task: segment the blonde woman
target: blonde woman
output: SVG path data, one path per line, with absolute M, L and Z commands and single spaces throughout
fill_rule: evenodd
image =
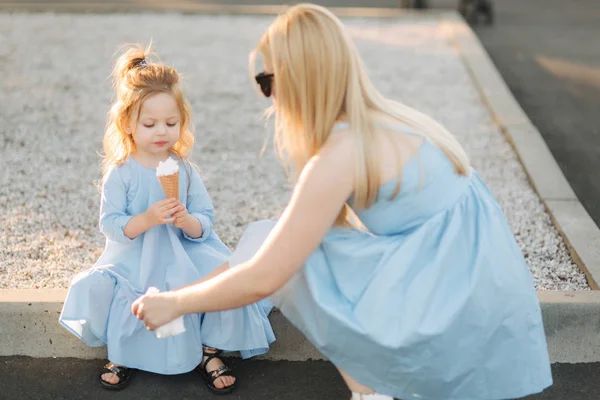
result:
M 210 389 L 218 394 L 231 392 L 236 383 L 232 372 L 219 358 L 221 350 L 240 350 L 245 357 L 266 353 L 274 337 L 268 318 L 271 303 L 265 302 L 229 311 L 204 314 L 192 313 L 184 318 L 185 333 L 163 339 L 148 331 L 130 312 L 132 303 L 152 286 L 162 291 L 178 288 L 208 276 L 231 256 L 212 228 L 215 220 L 212 203 L 200 176 L 186 159 L 195 141 L 190 128 L 190 109 L 181 89 L 178 72 L 169 66 L 151 61 L 148 52 L 140 47 L 131 47 L 119 57 L 114 68 L 115 101 L 111 110 L 104 140 L 104 177 L 102 187 L 100 228 L 106 237 L 106 248 L 93 268 L 78 274 L 72 282 L 60 318 L 60 323 L 89 346 L 107 345 L 109 362 L 99 375 L 100 385 L 109 390 L 123 389 L 128 385 L 134 369 L 163 374 L 180 374 L 196 369 L 201 373 Z M 158 163 L 168 160 L 179 167 L 179 200 L 166 197 L 156 176 Z
M 530 273 L 497 202 L 470 165 L 467 156 L 455 137 L 426 115 L 383 97 L 371 84 L 355 47 L 338 19 L 325 8 L 303 3 L 278 17 L 261 39 L 256 51 L 264 58 L 265 70 L 255 77 L 264 95 L 273 97 L 276 127 L 276 144 L 290 169 L 299 173 L 292 198 L 278 223 L 260 222 L 251 225 L 243 236 L 230 268 L 222 266 L 218 277 L 174 292 L 145 296 L 134 303 L 132 311 L 152 330 L 183 314 L 237 308 L 270 296 L 288 319 L 339 369 L 355 399 L 498 399 L 517 398 L 541 391 L 553 383 L 539 304 Z

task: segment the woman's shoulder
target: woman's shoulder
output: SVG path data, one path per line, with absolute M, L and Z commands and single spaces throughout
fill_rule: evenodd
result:
M 310 175 L 324 176 L 335 176 L 341 178 L 341 176 L 353 176 L 355 170 L 357 150 L 355 142 L 350 135 L 344 133 L 344 129 L 340 129 L 331 133 L 328 139 L 315 155 L 309 159 L 303 170 L 303 176 L 310 172 Z
M 318 155 L 322 157 L 327 157 L 331 158 L 342 157 L 349 158 L 353 157 L 356 152 L 356 142 L 351 134 L 350 125 L 346 123 L 339 123 L 335 125 L 324 144 L 319 150 Z

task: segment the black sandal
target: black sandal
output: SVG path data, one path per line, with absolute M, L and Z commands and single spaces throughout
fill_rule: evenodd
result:
M 207 371 L 206 367 L 210 361 L 216 358 L 219 358 L 222 353 L 222 350 L 203 346 L 204 354 L 202 355 L 208 357 L 196 369 L 203 377 L 209 389 L 216 394 L 227 394 L 232 392 L 236 385 L 235 381 L 231 386 L 225 387 L 221 389 L 217 388 L 214 384 L 215 380 L 222 376 L 229 376 L 234 377 L 230 368 L 224 365 L 212 371 Z
M 102 386 L 106 389 L 111 390 L 120 390 L 125 388 L 129 382 L 133 371 L 132 369 L 109 362 L 109 363 L 105 365 L 99 377 L 100 382 Z M 119 378 L 119 382 L 115 384 L 112 384 L 102 379 L 102 375 L 106 373 L 113 373 Z

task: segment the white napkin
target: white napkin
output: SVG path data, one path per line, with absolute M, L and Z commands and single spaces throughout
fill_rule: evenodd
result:
M 181 316 L 160 327 L 155 330 L 157 338 L 161 339 L 180 334 L 186 331 L 184 324 L 183 316 Z M 159 293 L 159 289 L 155 287 L 151 287 L 147 290 L 146 294 L 152 294 Z

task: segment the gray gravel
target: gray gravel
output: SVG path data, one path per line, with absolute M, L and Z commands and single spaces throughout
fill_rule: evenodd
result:
M 270 150 L 261 160 L 259 152 L 270 131 L 260 117 L 268 102 L 256 95 L 248 78 L 247 56 L 272 18 L 253 17 L 134 14 L 100 15 L 0 14 L 0 222 L 0 288 L 38 288 L 67 287 L 73 274 L 92 265 L 103 249 L 104 239 L 97 229 L 99 196 L 93 182 L 99 179 L 99 156 L 104 127 L 112 93 L 107 80 L 115 52 L 122 43 L 152 41 L 163 61 L 176 67 L 185 75 L 185 88 L 194 113 L 197 146 L 191 159 L 199 165 L 217 211 L 216 230 L 227 245 L 233 247 L 247 224 L 253 220 L 277 217 L 288 198 L 290 187 Z M 490 118 L 462 64 L 434 19 L 412 19 L 398 20 L 346 20 L 377 86 L 386 94 L 435 116 L 461 139 L 475 166 L 498 198 L 530 266 L 538 289 L 589 290 L 584 274 L 574 264 L 564 244 L 530 185 L 516 156 Z

